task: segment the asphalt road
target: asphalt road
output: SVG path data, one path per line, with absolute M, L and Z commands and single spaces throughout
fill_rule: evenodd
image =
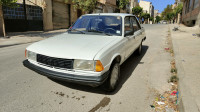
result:
M 155 111 L 149 106 L 151 105 L 156 93 L 161 93 L 168 89 L 169 85 L 167 81 L 170 75 L 170 57 L 169 53 L 165 52 L 164 48 L 166 44 L 166 38 L 168 31 L 168 25 L 144 25 L 145 29 L 146 29 L 147 39 L 143 44 L 143 54 L 139 57 L 132 55 L 121 67 L 121 80 L 119 86 L 115 92 L 111 93 L 104 92 L 101 88 L 96 88 L 63 82 L 52 80 L 46 77 L 40 75 L 24 67 L 22 63 L 24 59 L 24 50 L 29 44 L 18 45 L 10 47 L 0 48 L 0 112 L 86 112 L 90 111 L 105 112 L 107 111 L 112 112 L 144 112 Z

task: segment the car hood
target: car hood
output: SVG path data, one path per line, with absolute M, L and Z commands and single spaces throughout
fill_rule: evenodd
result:
M 116 36 L 112 36 L 96 35 L 78 34 L 73 34 L 63 33 L 63 34 L 40 41 L 33 44 L 28 47 L 27 50 L 40 54 L 52 57 L 62 58 L 71 59 L 78 59 L 93 60 L 96 54 L 104 47 L 116 39 Z

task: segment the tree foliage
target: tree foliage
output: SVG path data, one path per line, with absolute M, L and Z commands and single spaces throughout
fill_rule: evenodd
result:
M 0 5 L 4 6 L 13 7 L 17 6 L 16 2 L 18 1 L 16 0 L 0 0 Z
M 82 9 L 84 11 L 88 11 L 89 13 L 93 11 L 96 7 L 97 3 L 97 0 L 72 0 L 72 2 L 76 8 Z M 70 0 L 65 0 L 65 2 L 68 2 Z
M 161 15 L 163 16 L 161 16 L 164 20 L 168 20 L 167 15 L 169 15 L 169 13 L 173 12 L 172 5 L 167 5 L 167 6 L 164 10 Z
M 160 16 L 156 16 L 156 22 L 157 24 L 160 20 L 161 22 L 161 17 Z
M 150 18 L 150 14 L 148 13 L 142 13 L 141 16 L 141 18 L 147 19 Z
M 121 9 L 123 9 L 124 10 L 129 3 L 129 0 L 116 0 L 118 8 Z
M 140 15 L 141 15 L 142 11 L 143 13 L 143 8 L 139 6 L 135 7 L 132 8 L 132 13 L 137 16 Z
M 175 15 L 177 16 L 177 15 L 182 13 L 183 5 L 181 2 L 179 5 L 178 3 L 178 5 L 174 10 Z
M 175 14 L 174 12 L 169 12 L 171 13 L 167 13 L 166 18 L 167 20 L 171 21 L 173 18 L 174 20 Z
M 150 17 L 149 20 L 152 21 L 155 19 L 152 17 Z

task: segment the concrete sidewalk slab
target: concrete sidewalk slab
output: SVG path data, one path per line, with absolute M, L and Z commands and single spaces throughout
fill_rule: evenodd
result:
M 36 42 L 42 40 L 46 38 L 53 37 L 53 36 L 61 34 L 67 31 L 67 29 L 63 29 L 59 30 L 50 31 L 46 32 L 42 31 L 38 31 L 22 32 L 18 32 L 8 33 L 7 36 L 11 38 L 0 38 L 0 48 L 5 47 L 16 45 L 24 44 L 29 43 Z
M 171 33 L 173 46 L 174 51 L 175 55 L 176 65 L 178 72 L 179 81 L 180 101 L 179 108 L 180 112 L 200 112 L 200 94 L 199 96 L 200 90 L 200 68 L 199 70 L 200 64 L 200 38 L 196 34 L 200 33 L 197 27 L 186 27 L 182 25 L 180 25 L 178 31 L 174 31 L 172 30 L 173 28 L 178 26 L 179 25 L 169 25 Z

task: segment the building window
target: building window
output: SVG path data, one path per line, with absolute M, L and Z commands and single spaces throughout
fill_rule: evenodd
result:
M 199 7 L 199 2 L 198 4 L 199 0 L 195 0 L 194 3 L 194 9 L 198 7 Z
M 192 11 L 193 9 L 192 5 L 193 7 L 193 0 L 190 0 L 189 3 L 189 11 Z

